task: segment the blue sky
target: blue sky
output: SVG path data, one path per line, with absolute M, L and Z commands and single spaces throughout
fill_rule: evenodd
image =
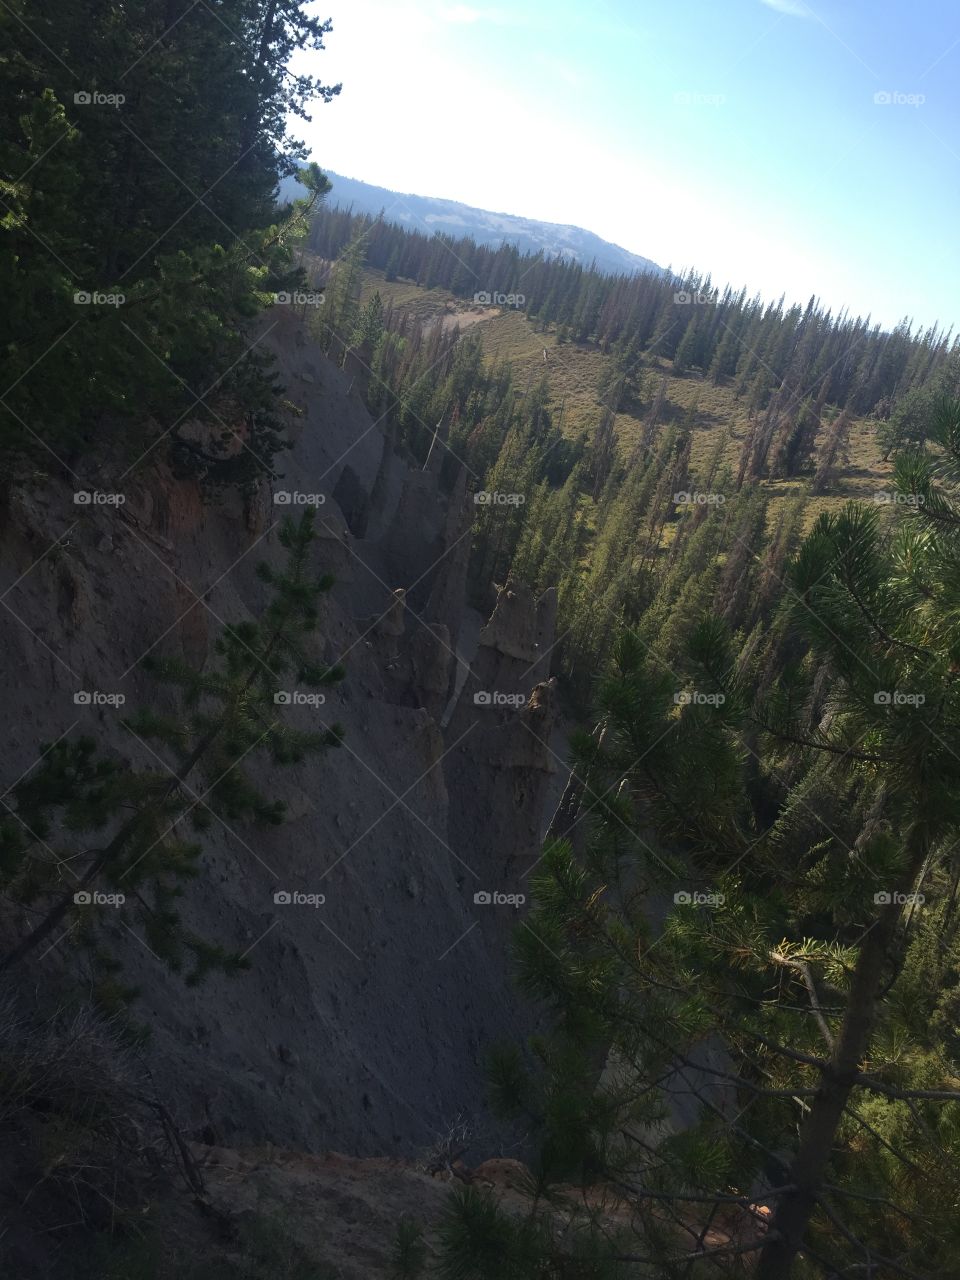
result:
M 310 68 L 327 82 L 343 80 L 343 93 L 302 129 L 320 166 L 398 190 L 457 199 L 480 207 L 582 226 L 665 265 L 700 267 L 722 283 L 803 302 L 811 295 L 891 325 L 907 314 L 923 324 L 960 322 L 959 189 L 960 185 L 960 0 L 668 0 L 659 4 L 617 0 L 515 0 L 501 5 L 447 0 L 323 0 L 313 9 L 334 19 L 326 53 L 311 56 Z

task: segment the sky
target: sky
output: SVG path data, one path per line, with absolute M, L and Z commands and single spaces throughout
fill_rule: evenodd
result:
M 344 86 L 340 95 L 297 129 L 321 167 L 398 191 L 458 200 L 485 209 L 580 226 L 665 266 L 710 271 L 713 282 L 802 303 L 815 294 L 827 305 L 891 326 L 907 315 L 921 325 L 960 323 L 960 0 L 587 0 L 506 0 L 501 4 L 444 0 L 320 0 L 310 11 L 334 21 L 323 52 L 302 55 L 297 67 Z

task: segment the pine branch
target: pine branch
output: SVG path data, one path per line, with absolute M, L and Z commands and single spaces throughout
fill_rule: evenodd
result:
M 748 1244 L 720 1246 L 706 1250 L 700 1250 L 670 1259 L 646 1255 L 628 1254 L 613 1254 L 614 1260 L 660 1266 L 665 1262 L 669 1265 L 707 1260 L 721 1257 L 740 1256 L 758 1252 L 767 1244 L 781 1238 L 773 1229 L 765 1232 L 761 1240 Z M 916 1280 L 926 1280 L 922 1276 Z
M 885 1267 L 910 1280 L 931 1280 L 930 1274 L 924 1275 L 902 1265 L 894 1260 L 873 1251 L 866 1244 L 850 1231 L 826 1202 L 823 1196 L 818 1196 L 818 1206 L 831 1223 L 852 1246 L 864 1254 L 871 1269 L 878 1264 Z
M 776 728 L 759 716 L 753 716 L 753 721 L 760 728 L 771 736 L 783 741 L 806 748 L 821 751 L 866 763 L 894 763 L 894 757 L 863 751 L 853 747 L 845 747 L 819 739 L 810 739 Z

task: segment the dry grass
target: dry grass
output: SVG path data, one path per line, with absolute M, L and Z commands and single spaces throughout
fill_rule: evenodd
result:
M 519 387 L 531 386 L 546 373 L 549 380 L 551 408 L 565 435 L 573 437 L 596 427 L 601 411 L 597 389 L 608 358 L 595 348 L 568 343 L 558 344 L 555 332 L 542 332 L 521 312 L 505 311 L 477 319 L 480 308 L 441 289 L 423 290 L 408 281 L 385 282 L 381 272 L 368 271 L 364 280 L 363 301 L 379 288 L 383 298 L 423 319 L 469 314 L 483 340 L 485 354 L 490 362 L 506 361 L 513 367 Z M 621 446 L 627 450 L 636 439 L 663 374 L 668 376 L 667 396 L 660 419 L 660 429 L 683 422 L 692 432 L 691 460 L 695 469 L 704 465 L 722 432 L 728 434 L 724 462 L 735 472 L 748 423 L 747 406 L 730 385 L 716 386 L 695 371 L 676 377 L 668 360 L 654 360 L 646 373 L 643 394 L 636 413 L 618 413 L 615 423 Z M 851 429 L 847 462 L 840 466 L 830 493 L 807 497 L 807 525 L 812 524 L 821 511 L 834 509 L 850 499 L 869 501 L 888 481 L 892 466 L 882 461 L 873 421 L 856 420 Z M 787 480 L 764 481 L 771 498 L 771 520 L 786 500 L 805 492 L 810 475 Z
M 387 282 L 381 272 L 368 272 L 364 275 L 359 302 L 363 305 L 378 291 L 386 307 L 389 302 L 396 308 L 410 313 L 423 322 L 453 310 L 459 310 L 462 304 L 445 291 L 438 289 L 425 290 L 408 281 Z
M 27 1259 L 46 1254 L 57 1259 L 73 1240 L 79 1245 L 131 1223 L 135 1233 L 147 1203 L 146 1188 L 159 1178 L 168 1185 L 181 1184 L 192 1196 L 201 1194 L 204 1187 L 194 1160 L 162 1104 L 155 1098 L 146 1073 L 122 1038 L 116 1022 L 106 1021 L 87 1007 L 72 1015 L 60 1012 L 44 1020 L 17 1016 L 11 1004 L 0 1009 L 0 1143 L 6 1156 L 0 1176 L 0 1201 L 6 1208 L 0 1233 L 0 1251 L 12 1274 L 26 1274 Z

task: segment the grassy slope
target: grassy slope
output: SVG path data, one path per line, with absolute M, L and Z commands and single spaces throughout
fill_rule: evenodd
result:
M 513 365 L 521 387 L 547 373 L 555 418 L 563 406 L 562 427 L 565 434 L 573 435 L 596 426 L 599 412 L 596 388 L 607 357 L 594 348 L 569 344 L 557 345 L 555 332 L 541 333 L 521 312 L 505 311 L 476 321 L 477 314 L 485 310 L 439 289 L 424 290 L 407 281 L 386 282 L 381 271 L 367 271 L 361 296 L 364 303 L 376 289 L 397 308 L 413 312 L 422 320 L 453 313 L 462 315 L 481 334 L 487 356 L 492 360 L 505 359 Z M 693 431 L 692 459 L 695 467 L 706 460 L 720 431 L 730 430 L 726 459 L 735 471 L 747 424 L 746 403 L 736 397 L 732 386 L 716 386 L 696 372 L 673 377 L 669 360 L 661 360 L 647 375 L 639 417 L 619 413 L 616 423 L 620 440 L 627 447 L 636 436 L 662 374 L 670 375 L 661 424 L 689 421 Z M 882 461 L 871 420 L 856 420 L 850 434 L 848 457 L 828 495 L 809 497 L 809 523 L 821 512 L 850 499 L 871 500 L 875 492 L 886 485 L 893 466 Z M 809 475 L 794 479 L 764 482 L 772 494 L 771 516 L 781 500 L 805 490 Z

